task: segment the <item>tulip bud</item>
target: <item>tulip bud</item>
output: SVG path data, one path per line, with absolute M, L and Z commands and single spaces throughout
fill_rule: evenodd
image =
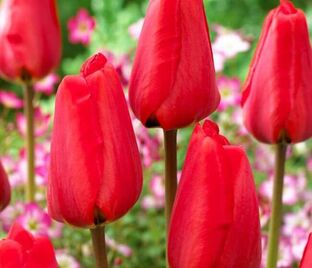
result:
M 30 233 L 23 229 L 19 224 L 15 223 L 11 228 L 8 235 L 6 239 L 0 240 L 0 267 L 21 268 L 19 267 L 32 268 L 44 268 L 42 267 L 56 268 L 58 267 L 53 247 L 51 243 L 48 238 L 44 237 L 35 237 Z
M 306 140 L 312 136 L 312 55 L 306 19 L 304 14 L 300 9 L 296 9 L 290 1 L 284 0 L 279 6 L 270 12 L 265 21 L 260 39 L 252 62 L 247 80 L 244 86 L 242 102 L 244 114 L 244 121 L 247 128 L 258 140 L 267 143 L 277 143 L 284 139 L 290 142 L 294 143 Z
M 11 193 L 10 186 L 7 175 L 0 161 L 0 212 L 6 208 L 10 201 Z
M 23 79 L 30 77 L 34 79 L 39 79 L 44 77 L 54 68 L 58 65 L 61 55 L 61 32 L 57 14 L 55 0 L 3 0 L 1 4 L 0 13 L 0 75 L 10 80 Z
M 150 2 L 138 46 L 130 82 L 130 104 L 135 114 L 145 126 L 150 127 L 159 126 L 166 130 L 170 130 L 180 128 L 203 119 L 215 110 L 219 103 L 220 97 L 216 85 L 212 53 L 208 28 L 202 0 L 155 0 Z
M 59 87 L 56 98 L 54 125 L 52 134 L 51 157 L 48 185 L 48 207 L 50 215 L 56 220 L 77 226 L 91 228 L 98 224 L 114 221 L 126 213 L 134 204 L 138 198 L 142 187 L 142 172 L 139 154 L 126 102 L 117 73 L 102 54 L 97 54 L 86 61 L 82 67 L 80 75 L 70 76 L 65 77 Z
M 310 234 L 308 240 L 308 241 L 305 248 L 302 259 L 300 263 L 300 268 L 311 268 L 312 266 L 312 234 Z
M 230 145 L 226 138 L 220 135 L 217 125 L 210 121 L 206 121 L 203 126 L 197 125 L 192 135 L 181 177 L 173 209 L 170 226 L 168 248 L 169 263 L 171 268 L 188 268 L 229 267 L 252 268 L 259 267 L 261 258 L 261 241 L 258 204 L 251 168 L 245 153 L 240 147 Z

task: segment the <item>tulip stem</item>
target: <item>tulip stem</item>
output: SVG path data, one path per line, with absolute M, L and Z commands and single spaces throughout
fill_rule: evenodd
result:
M 35 162 L 34 164 L 35 159 L 34 148 L 35 144 L 34 131 L 34 108 L 33 103 L 34 93 L 32 84 L 30 79 L 25 79 L 24 82 L 24 112 L 26 120 L 26 144 L 27 166 L 27 171 L 26 194 L 26 200 L 32 203 L 35 199 Z
M 276 268 L 278 256 L 278 250 L 280 233 L 280 229 L 282 221 L 283 205 L 282 201 L 283 193 L 284 174 L 285 170 L 286 152 L 287 146 L 286 142 L 283 141 L 276 145 L 275 173 L 273 189 L 272 210 L 269 231 L 268 254 L 266 268 Z
M 173 205 L 175 198 L 177 187 L 177 130 L 171 130 L 169 131 L 164 131 L 165 158 L 165 207 L 166 227 L 167 235 L 168 237 L 169 228 L 171 213 Z M 169 267 L 168 260 L 167 261 L 167 267 Z
M 96 264 L 96 268 L 108 268 L 107 254 L 106 252 L 105 233 L 105 227 L 103 226 L 97 226 L 93 229 L 90 229 L 91 233 L 93 247 Z

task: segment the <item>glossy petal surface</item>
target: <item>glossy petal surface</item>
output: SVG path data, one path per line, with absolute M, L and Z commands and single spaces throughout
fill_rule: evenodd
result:
M 81 75 L 66 77 L 60 85 L 57 96 L 55 118 L 52 138 L 50 171 L 48 193 L 49 212 L 55 220 L 67 222 L 76 226 L 85 227 L 93 226 L 98 223 L 113 221 L 125 214 L 133 205 L 139 196 L 142 186 L 142 174 L 139 154 L 126 104 L 117 74 L 111 65 L 107 63 L 104 55 L 98 54 L 87 61 L 82 67 Z
M 280 139 L 282 135 L 286 135 L 287 139 L 293 143 L 302 141 L 308 139 L 312 134 L 312 54 L 306 20 L 304 13 L 300 10 L 295 8 L 291 2 L 287 1 L 283 1 L 280 6 L 270 12 L 265 21 L 260 39 L 250 69 L 249 75 L 245 84 L 243 94 L 243 100 L 244 120 L 247 128 L 258 140 L 268 143 L 277 143 Z
M 11 195 L 11 191 L 7 175 L 0 161 L 0 212 L 9 204 Z
M 59 264 L 57 264 L 53 247 L 51 243 L 48 238 L 42 237 L 33 237 L 30 233 L 23 229 L 20 225 L 15 223 L 11 228 L 8 235 L 7 239 L 0 240 L 0 267 L 11 268 L 57 268 Z
M 172 268 L 195 268 L 230 267 L 253 268 L 259 266 L 261 253 L 260 242 L 260 229 L 258 207 L 254 183 L 249 164 L 244 152 L 238 147 L 229 145 L 225 137 L 218 134 L 218 128 L 211 121 L 206 121 L 203 126 L 197 125 L 193 133 L 181 177 L 171 219 L 168 248 L 169 252 L 169 261 Z
M 305 248 L 302 259 L 300 264 L 300 268 L 308 268 L 312 267 L 312 236 L 310 233 L 308 240 L 308 241 Z
M 1 6 L 0 13 L 0 74 L 5 77 L 12 80 L 19 79 L 26 73 L 36 79 L 42 78 L 48 74 L 52 69 L 56 67 L 60 59 L 61 53 L 61 43 L 60 28 L 57 16 L 56 5 L 55 0 L 4 0 Z
M 149 127 L 159 126 L 167 130 L 183 127 L 205 117 L 215 110 L 219 102 L 219 94 L 216 87 L 214 67 L 207 24 L 202 1 L 160 0 L 152 0 L 149 5 L 135 58 L 130 84 L 130 101 L 133 111 L 143 124 Z

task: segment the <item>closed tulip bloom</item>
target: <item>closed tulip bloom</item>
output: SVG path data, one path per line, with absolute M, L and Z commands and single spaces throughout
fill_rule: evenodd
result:
M 38 79 L 42 78 L 47 75 L 50 71 L 58 65 L 61 54 L 61 32 L 57 14 L 55 0 L 3 0 L 1 4 L 0 13 L 0 74 L 6 78 L 12 80 L 29 78 Z
M 292 143 L 303 141 L 312 136 L 312 55 L 306 19 L 304 14 L 300 9 L 296 9 L 290 1 L 286 0 L 282 0 L 280 5 L 269 13 L 265 21 L 260 39 L 252 62 L 247 80 L 244 86 L 242 102 L 244 113 L 244 121 L 247 128 L 258 140 L 267 143 L 278 143 L 283 138 Z
M 215 110 L 219 103 L 220 97 L 216 85 L 214 68 L 208 28 L 202 0 L 150 0 L 148 9 L 137 50 L 130 82 L 130 104 L 135 114 L 145 126 L 150 127 L 159 126 L 166 130 L 170 130 L 180 128 L 203 119 Z
M 305 248 L 302 259 L 300 263 L 300 268 L 311 268 L 312 266 L 312 234 L 310 234 L 308 240 L 308 241 Z
M 232 267 L 247 268 L 256 268 L 260 266 L 261 254 L 260 225 L 259 221 L 258 204 L 251 168 L 245 153 L 240 147 L 230 145 L 226 138 L 220 135 L 217 125 L 210 121 L 206 121 L 203 126 L 197 125 L 193 133 L 188 150 L 173 209 L 170 227 L 168 247 L 169 262 L 171 268 L 228 268 Z
M 11 195 L 11 191 L 10 186 L 7 175 L 0 161 L 0 212 L 5 209 L 8 204 L 9 204 Z
M 44 237 L 35 237 L 30 233 L 23 229 L 20 225 L 15 223 L 11 228 L 8 235 L 6 239 L 0 240 L 0 267 L 7 268 L 57 268 L 58 266 L 55 256 L 54 250 L 52 245 L 48 238 Z
M 80 75 L 70 76 L 65 77 L 59 87 L 56 98 L 54 125 L 52 134 L 51 159 L 48 186 L 48 206 L 50 215 L 56 220 L 80 227 L 94 227 L 95 225 L 113 221 L 124 215 L 134 204 L 138 198 L 142 187 L 142 174 L 139 154 L 125 98 L 117 73 L 102 54 L 97 54 L 86 61 L 82 67 Z

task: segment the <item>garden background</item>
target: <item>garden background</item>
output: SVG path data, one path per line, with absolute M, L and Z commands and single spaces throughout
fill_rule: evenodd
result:
M 63 76 L 78 73 L 81 65 L 86 58 L 98 51 L 103 52 L 117 69 L 126 93 L 137 41 L 147 5 L 148 0 L 94 0 L 64 1 L 58 0 L 58 6 L 63 35 L 63 55 L 59 69 L 35 85 L 36 95 L 36 180 L 40 190 L 36 197 L 40 205 L 23 203 L 23 185 L 26 179 L 26 163 L 24 149 L 25 119 L 22 112 L 22 91 L 19 87 L 1 80 L 0 85 L 0 154 L 3 165 L 8 173 L 13 192 L 12 203 L 0 214 L 0 237 L 5 237 L 9 227 L 15 219 L 34 234 L 48 235 L 52 240 L 57 250 L 57 258 L 61 268 L 92 267 L 93 261 L 91 243 L 88 230 L 74 229 L 52 221 L 46 212 L 45 195 L 49 155 L 50 137 L 56 88 Z M 221 127 L 221 132 L 227 136 L 231 143 L 243 146 L 249 154 L 257 184 L 263 237 L 263 256 L 266 256 L 267 232 L 270 207 L 274 159 L 269 147 L 255 142 L 242 125 L 240 101 L 242 83 L 246 77 L 249 64 L 259 36 L 264 18 L 270 9 L 278 5 L 278 0 L 204 0 L 212 42 L 219 89 L 222 96 L 221 104 L 212 117 Z M 165 222 L 164 217 L 163 152 L 162 134 L 160 130 L 146 130 L 136 118 L 132 117 L 144 168 L 144 190 L 135 207 L 123 218 L 107 227 L 108 257 L 112 267 L 165 267 Z M 284 197 L 285 211 L 280 248 L 279 267 L 296 267 L 301 258 L 308 235 L 312 228 L 312 141 L 289 147 L 289 157 L 286 171 Z M 181 170 L 193 125 L 180 131 L 178 138 L 178 165 Z M 302 8 L 307 16 L 310 32 L 312 28 L 312 1 L 297 0 L 292 2 L 298 7 Z

